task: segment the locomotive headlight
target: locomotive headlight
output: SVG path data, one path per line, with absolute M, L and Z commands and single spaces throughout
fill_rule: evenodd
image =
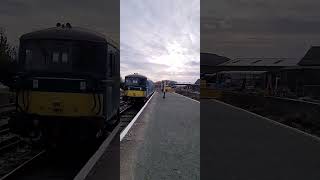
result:
M 38 80 L 33 80 L 33 88 L 38 88 Z
M 80 90 L 86 90 L 86 83 L 87 82 L 84 81 L 80 82 Z
M 139 89 L 142 90 L 141 86 Z

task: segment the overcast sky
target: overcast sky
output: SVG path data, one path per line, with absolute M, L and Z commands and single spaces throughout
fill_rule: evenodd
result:
M 20 36 L 25 33 L 45 28 L 54 27 L 57 22 L 65 23 L 69 22 L 74 26 L 78 26 L 90 29 L 102 33 L 108 37 L 119 43 L 120 30 L 120 4 L 118 0 L 97 0 L 93 1 L 83 0 L 56 0 L 52 1 L 46 0 L 0 0 L 0 27 L 5 28 L 9 41 L 18 46 Z
M 201 0 L 201 52 L 212 52 L 232 58 L 241 57 L 281 57 L 300 58 L 304 55 L 311 45 L 320 45 L 320 1 L 314 0 L 280 0 L 213 0 Z
M 163 0 L 159 1 L 151 0 L 121 0 L 120 6 L 121 8 L 121 36 L 120 40 L 121 50 L 121 74 L 124 76 L 133 73 L 140 73 L 149 77 L 154 81 L 165 79 L 174 80 L 181 82 L 195 82 L 199 77 L 199 73 L 200 33 L 200 0 Z

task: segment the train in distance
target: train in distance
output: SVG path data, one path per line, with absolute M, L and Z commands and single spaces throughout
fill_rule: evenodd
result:
M 145 102 L 154 92 L 154 84 L 150 79 L 143 75 L 136 73 L 133 74 L 125 76 L 124 89 L 124 95 L 123 99 L 126 101 L 137 102 Z

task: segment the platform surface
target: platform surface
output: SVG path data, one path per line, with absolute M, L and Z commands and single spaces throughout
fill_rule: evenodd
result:
M 161 93 L 156 93 L 149 103 L 144 111 L 137 120 L 120 144 L 120 180 L 129 180 L 134 179 L 138 180 L 145 179 L 194 179 L 192 180 L 200 179 L 200 103 L 191 100 L 179 95 L 171 93 L 167 93 L 164 100 Z
M 119 151 L 120 144 L 119 140 L 120 138 L 120 133 L 118 133 L 114 139 L 112 141 L 105 152 L 103 154 L 100 159 L 96 163 L 86 178 L 86 180 L 116 180 L 120 179 L 120 168 L 119 170 L 120 164 L 120 149 Z
M 274 122 L 247 112 L 222 103 L 218 101 L 210 100 L 201 100 L 201 179 L 238 180 L 299 180 L 303 179 L 314 180 L 320 180 L 320 140 Z

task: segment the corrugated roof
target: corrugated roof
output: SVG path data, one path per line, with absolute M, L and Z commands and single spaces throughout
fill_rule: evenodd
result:
M 223 63 L 230 60 L 229 58 L 221 56 L 215 54 L 207 53 L 200 53 L 200 64 L 202 65 L 206 65 L 215 66 L 219 64 Z
M 320 46 L 314 46 L 310 48 L 302 59 L 299 63 L 300 66 L 320 66 Z
M 267 66 L 265 67 L 272 66 L 279 66 L 283 67 L 292 66 L 296 66 L 300 60 L 299 59 L 287 58 L 236 58 L 238 59 L 234 59 L 218 65 L 221 66 Z
M 222 71 L 218 73 L 231 74 L 262 74 L 268 72 L 266 71 Z
M 283 70 L 320 70 L 320 66 L 293 66 L 291 67 L 287 67 L 281 69 Z

